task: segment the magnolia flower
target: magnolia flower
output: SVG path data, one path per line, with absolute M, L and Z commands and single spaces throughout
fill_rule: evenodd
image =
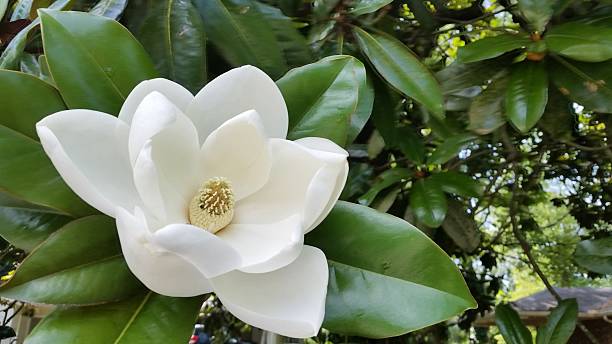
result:
M 287 141 L 288 113 L 282 95 L 274 82 L 260 70 L 250 65 L 228 71 L 207 84 L 195 97 L 183 87 L 169 80 L 155 79 L 142 82 L 127 97 L 118 117 L 90 110 L 67 110 L 50 115 L 37 123 L 37 131 L 45 151 L 64 180 L 81 198 L 102 212 L 115 218 L 124 257 L 131 271 L 150 289 L 162 295 L 186 297 L 214 291 L 230 312 L 251 325 L 291 337 L 307 337 L 317 334 L 323 320 L 328 274 L 326 258 L 319 249 L 303 245 L 304 234 L 311 230 L 325 218 L 337 200 L 346 180 L 348 169 L 346 151 L 327 139 L 313 137 Z

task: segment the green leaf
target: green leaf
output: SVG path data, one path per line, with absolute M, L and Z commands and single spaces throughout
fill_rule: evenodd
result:
M 19 266 L 12 278 L 0 288 L 0 296 L 32 302 L 55 304 L 93 304 L 119 300 L 134 294 L 143 288 L 142 284 L 133 276 L 123 258 L 113 219 L 102 215 L 96 215 L 75 220 L 69 223 L 51 235 L 31 252 Z
M 425 146 L 423 138 L 411 127 L 405 126 L 400 127 L 395 127 L 395 139 L 397 143 L 397 146 L 404 155 L 409 159 L 414 162 L 418 164 L 422 164 L 425 159 Z
M 37 28 L 40 23 L 40 18 L 36 18 L 16 35 L 5 48 L 0 56 L 0 69 L 16 69 L 27 42 L 29 33 L 34 29 Z M 72 0 L 56 0 L 48 9 L 63 9 L 69 6 Z
M 456 62 L 463 63 L 469 63 L 489 59 L 500 56 L 505 53 L 518 49 L 524 48 L 531 42 L 527 34 L 516 34 L 504 33 L 497 36 L 484 38 L 471 43 L 458 49 L 457 58 Z
M 112 19 L 79 12 L 41 11 L 43 45 L 50 70 L 62 96 L 69 108 L 86 108 L 113 114 L 117 114 L 126 97 L 139 82 L 155 77 L 157 74 L 151 61 L 143 48 L 125 28 Z
M 415 181 L 410 191 L 410 206 L 417 221 L 424 224 L 429 227 L 434 228 L 438 227 L 441 225 L 445 218 L 447 210 L 447 199 L 441 188 L 436 182 L 429 179 Z
M 479 245 L 481 241 L 481 236 L 474 218 L 468 215 L 463 204 L 455 200 L 449 200 L 448 209 L 445 219 L 441 226 L 445 232 L 459 248 L 466 252 L 473 252 Z
M 532 28 L 536 31 L 543 32 L 545 28 L 553 14 L 554 10 L 553 6 L 556 4 L 557 0 L 518 0 L 518 7 L 524 18 L 531 24 Z
M 403 168 L 393 168 L 385 171 L 376 177 L 372 186 L 368 191 L 357 200 L 360 204 L 368 206 L 374 201 L 376 197 L 381 191 L 402 181 L 408 179 L 412 176 L 412 172 L 410 170 Z
M 499 71 L 511 63 L 510 59 L 503 57 L 484 61 L 477 64 L 467 64 L 456 62 L 437 72 L 435 77 L 440 81 L 444 95 L 452 95 L 471 96 L 474 92 L 478 88 L 494 77 Z
M 465 197 L 479 197 L 482 193 L 482 188 L 480 183 L 466 174 L 452 171 L 445 171 L 434 174 L 428 178 L 438 184 L 443 191 L 453 194 Z
M 494 131 L 505 123 L 503 115 L 503 102 L 506 91 L 508 80 L 506 76 L 502 75 L 493 80 L 483 92 L 474 99 L 468 111 L 469 119 L 470 123 L 468 128 L 480 135 L 485 135 Z
M 0 94 L 2 94 L 2 111 L 0 114 L 0 124 L 37 140 L 38 137 L 36 133 L 35 124 L 44 117 L 53 113 L 67 109 L 61 97 L 57 90 L 47 83 L 33 76 L 24 73 L 5 70 L 0 70 Z
M 558 54 L 563 55 L 575 60 L 589 62 L 601 62 L 612 58 L 612 28 L 586 24 L 577 22 L 571 22 L 552 27 L 544 38 L 549 50 Z
M 8 0 L 0 0 L 0 19 L 1 21 L 6 12 L 8 5 Z
M 356 0 L 351 7 L 349 11 L 352 15 L 358 16 L 374 12 L 387 5 L 391 3 L 394 0 Z
M 157 69 L 163 77 L 173 80 L 195 93 L 203 87 L 207 79 L 206 52 L 206 37 L 202 20 L 197 10 L 190 0 L 176 0 L 172 1 L 157 1 L 147 10 L 143 10 L 145 17 L 139 31 L 135 33 L 154 61 Z
M 436 79 L 426 66 L 421 63 L 419 59 L 409 48 L 393 37 L 383 33 L 369 33 L 355 26 L 354 33 L 360 48 L 370 61 L 374 67 L 386 81 L 406 96 L 414 99 L 421 104 L 434 115 L 440 118 L 444 118 L 444 111 L 442 91 Z
M 564 344 L 568 342 L 575 329 L 578 313 L 578 305 L 576 299 L 565 299 L 560 302 L 558 306 L 551 311 L 546 324 L 538 329 L 536 340 L 536 344 Z
M 29 18 L 29 14 L 32 6 L 33 0 L 19 0 L 15 2 L 15 3 L 10 19 L 11 22 L 14 21 L 21 19 L 27 19 Z
M 383 338 L 404 334 L 443 321 L 476 305 L 457 268 L 447 255 L 423 233 L 405 221 L 360 205 L 339 201 L 325 221 L 306 237 L 306 243 L 322 248 L 328 259 L 330 271 L 324 327 L 334 332 L 373 338 Z
M 15 198 L 5 193 L 0 193 L 0 236 L 16 247 L 28 252 L 32 250 L 46 239 L 49 235 L 57 230 L 67 223 L 72 220 L 72 218 L 48 208 L 38 206 Z
M 522 132 L 527 132 L 534 126 L 543 115 L 548 99 L 548 76 L 544 64 L 540 62 L 523 61 L 512 68 L 506 92 L 505 103 L 506 116 L 517 129 Z
M 495 321 L 503 337 L 507 344 L 531 344 L 533 343 L 531 334 L 527 327 L 522 323 L 518 314 L 510 305 L 504 304 L 500 304 L 495 309 Z
M 202 296 L 187 298 L 176 298 L 159 295 L 152 292 L 147 292 L 123 301 L 95 306 L 59 308 L 44 318 L 41 322 L 26 339 L 25 344 L 74 343 L 81 343 L 84 339 L 89 344 L 104 344 L 165 343 L 172 344 L 187 343 L 192 332 L 195 321 L 203 301 Z
M 443 164 L 458 155 L 462 149 L 477 138 L 476 136 L 469 134 L 459 134 L 448 137 L 441 144 L 437 146 L 428 159 L 428 164 Z
M 585 240 L 577 244 L 575 253 L 574 254 L 575 262 L 589 270 L 603 274 L 612 274 L 612 237 L 594 240 Z
M 289 115 L 289 131 L 288 138 L 293 140 L 304 137 L 314 136 L 327 138 L 342 146 L 350 144 L 357 136 L 366 123 L 372 111 L 374 94 L 371 86 L 367 82 L 365 68 L 361 62 L 352 56 L 331 56 L 314 63 L 291 70 L 277 82 L 287 104 Z
M 96 3 L 96 5 L 88 12 L 91 14 L 103 16 L 113 19 L 117 19 L 121 16 L 127 5 L 128 1 L 126 0 L 102 0 Z
M 259 67 L 273 78 L 277 78 L 287 71 L 288 67 L 276 38 L 275 32 L 260 13 L 256 2 L 252 0 L 196 0 L 195 3 L 203 20 L 206 32 L 210 40 L 225 59 L 234 66 L 249 64 Z
M 558 140 L 562 141 L 567 140 L 572 140 L 571 136 L 575 125 L 575 116 L 573 112 L 571 101 L 563 96 L 560 91 L 553 87 L 550 87 L 548 96 L 549 100 L 544 113 L 541 119 L 538 123 L 538 126 L 542 128 L 542 130 Z
M 588 110 L 606 113 L 612 113 L 612 61 L 597 63 L 589 63 L 571 62 L 560 59 L 557 61 L 550 61 L 549 68 L 549 74 L 553 82 L 562 94 L 582 105 Z

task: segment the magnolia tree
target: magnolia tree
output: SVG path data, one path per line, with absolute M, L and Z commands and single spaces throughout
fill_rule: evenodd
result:
M 468 330 L 477 313 L 492 308 L 509 266 L 502 264 L 504 253 L 520 255 L 514 267 L 529 266 L 559 300 L 559 306 L 538 335 L 538 343 L 564 343 L 573 332 L 578 308 L 573 300 L 562 300 L 551 286 L 563 280 L 548 276 L 550 256 L 566 259 L 575 279 L 605 281 L 602 275 L 610 272 L 609 206 L 610 156 L 605 113 L 611 112 L 612 7 L 596 1 L 484 1 L 296 0 L 52 1 L 0 1 L 2 52 L 0 59 L 0 235 L 6 240 L 3 258 L 5 268 L 0 297 L 59 306 L 36 327 L 25 343 L 186 343 L 204 302 L 213 292 L 217 297 L 207 308 L 221 307 L 247 325 L 295 338 L 317 337 L 323 327 L 327 336 L 380 339 L 398 336 L 437 340 L 448 335 L 441 324 L 448 320 Z M 508 343 L 528 343 L 532 336 L 510 307 L 498 306 L 500 331 Z M 540 241 L 543 228 L 554 228 L 568 216 L 575 220 L 571 239 L 560 235 Z M 534 207 L 541 204 L 568 212 L 560 221 L 538 218 Z M 566 251 L 550 250 L 562 236 L 572 246 Z M 588 338 L 598 341 L 585 326 L 579 324 Z M 482 331 L 465 334 L 484 340 Z M 595 214 L 584 222 L 585 208 Z

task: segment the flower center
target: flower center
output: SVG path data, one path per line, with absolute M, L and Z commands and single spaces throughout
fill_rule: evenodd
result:
M 222 177 L 215 177 L 208 180 L 202 184 L 197 193 L 192 199 L 189 206 L 189 219 L 191 224 L 202 228 L 214 234 L 229 224 L 233 218 L 234 212 L 234 197 L 230 181 Z

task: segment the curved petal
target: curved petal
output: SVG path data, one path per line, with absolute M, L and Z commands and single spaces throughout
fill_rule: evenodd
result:
M 182 223 L 187 222 L 187 210 L 189 202 L 197 190 L 199 178 L 198 173 L 199 145 L 196 129 L 188 118 L 162 94 L 158 92 L 153 92 L 145 97 L 135 113 L 129 135 L 129 150 L 134 168 L 134 182 L 147 209 L 147 215 L 153 215 L 162 223 L 168 224 L 177 222 Z
M 338 181 L 345 172 L 346 156 L 339 154 L 312 150 L 294 142 L 283 140 L 272 139 L 270 143 L 272 155 L 272 167 L 269 180 L 258 192 L 236 203 L 235 214 L 233 224 L 264 224 L 277 222 L 292 215 L 298 214 L 302 216 L 302 226 L 305 231 L 311 228 L 328 206 L 331 200 L 335 195 Z
M 146 287 L 155 292 L 164 295 L 178 297 L 189 297 L 204 294 L 212 291 L 210 283 L 196 267 L 181 257 L 169 251 L 161 249 L 151 242 L 151 236 L 143 215 L 138 208 L 135 216 L 123 209 L 117 208 L 117 228 L 124 257 L 131 271 Z
M 189 105 L 193 101 L 194 97 L 190 92 L 182 86 L 170 80 L 159 78 L 146 80 L 138 84 L 130 93 L 126 99 L 120 111 L 118 118 L 127 124 L 130 125 L 136 110 L 144 98 L 152 92 L 158 92 L 162 94 L 167 98 L 185 114 Z
M 119 206 L 128 209 L 132 209 L 141 203 L 133 181 L 132 171 L 127 152 L 128 126 L 115 117 L 101 112 L 86 110 L 69 110 L 56 113 L 46 117 L 36 124 L 37 132 L 45 151 L 64 180 L 76 194 L 97 209 L 110 216 L 115 217 L 115 207 Z
M 271 165 L 268 139 L 265 135 L 260 118 L 256 111 L 249 110 L 227 121 L 209 135 L 202 147 L 201 153 L 202 165 L 202 182 L 214 177 L 225 177 L 231 181 L 235 199 L 239 200 L 259 190 L 268 180 Z
M 348 152 L 330 140 L 316 137 L 309 137 L 296 140 L 295 142 L 310 149 L 310 151 L 321 159 L 328 162 L 327 167 L 318 172 L 321 173 L 315 179 L 325 180 L 333 184 L 331 194 L 328 202 L 322 209 L 317 207 L 311 208 L 312 218 L 315 218 L 313 222 L 306 225 L 305 233 L 307 233 L 316 227 L 325 219 L 339 198 L 347 180 L 349 169 L 348 160 Z M 315 204 L 319 204 L 313 201 L 306 203 Z M 318 194 L 314 189 L 312 194 Z M 337 174 L 338 169 L 341 171 Z
M 324 316 L 328 277 L 327 261 L 324 254 L 319 249 L 309 246 L 304 246 L 301 254 L 293 263 L 282 268 L 268 273 L 252 274 L 234 271 L 210 280 L 217 295 L 223 304 L 232 314 L 248 324 L 289 337 L 300 338 L 315 336 L 320 329 Z
M 259 273 L 272 271 L 288 265 L 298 257 L 302 249 L 303 245 L 304 237 L 301 224 L 301 218 L 298 216 L 293 216 L 282 221 L 275 223 L 263 225 L 248 225 L 242 224 L 230 225 L 216 234 L 234 248 L 242 257 L 242 267 L 239 269 L 244 272 L 255 273 Z
M 264 72 L 253 66 L 243 66 L 229 71 L 221 75 L 210 82 L 197 94 L 187 113 L 197 127 L 201 143 L 205 140 L 212 131 L 231 118 L 247 110 L 255 110 L 260 114 L 268 137 L 285 138 L 288 130 L 288 114 L 286 105 L 280 91 L 274 82 Z
M 176 254 L 192 264 L 207 278 L 215 277 L 240 267 L 242 264 L 241 258 L 238 252 L 224 241 L 215 235 L 201 228 L 192 225 L 184 224 L 171 224 L 155 232 L 152 237 L 152 242 L 165 249 Z

